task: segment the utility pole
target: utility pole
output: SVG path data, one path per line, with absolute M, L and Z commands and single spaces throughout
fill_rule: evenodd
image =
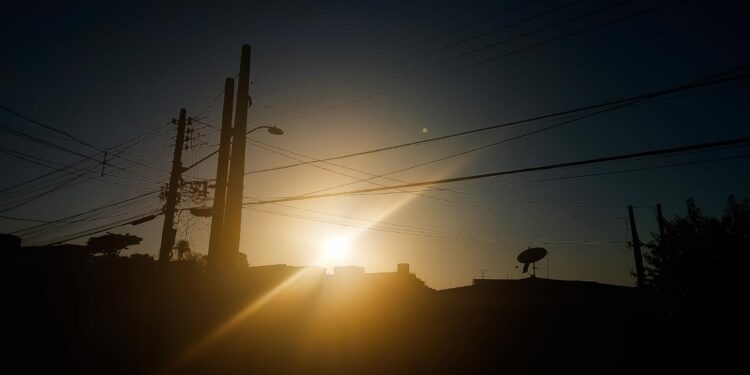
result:
M 486 269 L 479 268 L 480 273 L 480 277 L 483 281 L 486 277 L 486 272 L 488 272 L 488 270 Z
M 226 78 L 225 83 L 221 130 L 220 143 L 218 158 L 216 181 L 209 242 L 208 255 L 208 259 L 209 267 L 213 268 L 222 262 L 223 255 L 222 252 L 226 250 L 222 245 L 222 239 L 225 238 L 224 233 L 225 205 L 227 193 L 227 175 L 229 167 L 229 160 L 232 132 L 232 122 L 234 91 L 234 78 Z
M 247 126 L 247 112 L 251 103 L 249 95 L 250 67 L 251 50 L 249 45 L 243 45 L 236 99 L 234 125 L 232 132 L 232 142 L 227 190 L 224 224 L 224 237 L 222 241 L 222 257 L 224 261 L 232 263 L 239 252 L 239 244 L 240 240 L 244 173 L 246 136 Z
M 662 212 L 661 204 L 657 204 L 656 206 L 657 214 L 657 218 L 660 237 L 660 241 L 663 238 L 664 234 L 664 220 Z
M 637 286 L 640 288 L 644 287 L 644 273 L 642 257 L 641 248 L 641 243 L 638 236 L 632 205 L 628 207 L 628 208 L 632 241 L 634 252 L 636 270 L 637 282 Z
M 174 153 L 170 178 L 168 189 L 166 196 L 166 203 L 164 209 L 164 222 L 159 257 L 159 263 L 165 263 L 169 260 L 171 252 L 175 242 L 176 230 L 173 228 L 177 202 L 178 202 L 178 190 L 183 170 L 181 159 L 185 135 L 186 121 L 186 109 L 182 108 L 177 123 L 177 135 L 175 141 Z

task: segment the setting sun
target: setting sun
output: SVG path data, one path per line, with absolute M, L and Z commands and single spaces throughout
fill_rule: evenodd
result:
M 324 259 L 325 263 L 331 264 L 344 259 L 349 252 L 349 244 L 347 239 L 342 237 L 332 237 L 327 239 L 324 243 Z

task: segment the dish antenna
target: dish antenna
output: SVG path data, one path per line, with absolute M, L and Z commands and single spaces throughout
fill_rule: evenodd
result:
M 536 277 L 535 273 L 536 269 L 535 263 L 544 258 L 548 253 L 546 249 L 541 247 L 531 247 L 522 252 L 516 257 L 519 262 L 524 264 L 522 273 L 527 273 L 529 268 L 530 263 L 532 266 L 532 277 Z

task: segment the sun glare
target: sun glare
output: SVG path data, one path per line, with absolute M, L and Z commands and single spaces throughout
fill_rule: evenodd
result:
M 328 262 L 334 262 L 342 260 L 348 253 L 348 242 L 345 238 L 339 237 L 333 237 L 326 240 L 324 244 L 324 256 Z

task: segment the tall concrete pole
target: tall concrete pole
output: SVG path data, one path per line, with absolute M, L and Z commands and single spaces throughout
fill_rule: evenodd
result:
M 239 245 L 240 241 L 244 172 L 247 123 L 247 112 L 250 105 L 249 91 L 251 50 L 249 45 L 243 45 L 242 50 L 235 109 L 234 126 L 232 132 L 232 142 L 225 213 L 223 249 L 222 257 L 226 256 L 226 261 L 233 265 L 239 254 Z
M 225 83 L 220 142 L 217 167 L 214 199 L 208 251 L 208 260 L 210 268 L 215 268 L 221 261 L 223 248 L 222 243 L 224 236 L 224 231 L 225 207 L 227 192 L 227 175 L 229 167 L 229 158 L 231 145 L 232 129 L 233 102 L 234 98 L 234 78 L 226 78 Z
M 164 263 L 168 261 L 175 243 L 176 231 L 174 228 L 174 219 L 176 211 L 176 206 L 179 199 L 178 190 L 183 170 L 181 162 L 181 157 L 184 144 L 186 122 L 186 109 L 180 109 L 179 118 L 177 122 L 177 133 L 173 158 L 172 167 L 168 189 L 166 196 L 166 203 L 164 209 L 164 219 L 162 236 L 159 254 L 159 262 Z

